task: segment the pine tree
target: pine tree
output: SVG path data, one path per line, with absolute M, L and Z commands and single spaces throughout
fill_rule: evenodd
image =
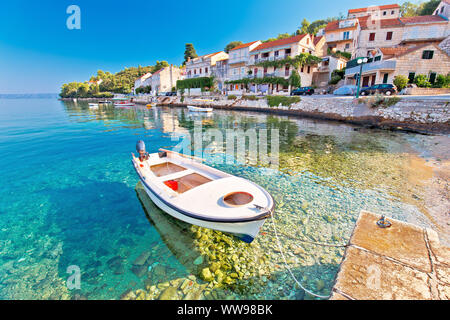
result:
M 193 45 L 192 43 L 187 43 L 185 46 L 184 60 L 183 64 L 184 66 L 188 59 L 189 58 L 193 59 L 194 58 L 199 56 L 197 55 Z

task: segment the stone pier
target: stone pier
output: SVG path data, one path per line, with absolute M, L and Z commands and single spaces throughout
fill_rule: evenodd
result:
M 437 233 L 430 229 L 426 229 L 404 222 L 388 218 L 393 224 L 388 228 L 379 228 L 376 223 L 381 216 L 368 212 L 362 211 L 357 222 L 347 248 L 334 285 L 331 300 L 411 300 L 450 300 L 450 249 L 440 244 Z

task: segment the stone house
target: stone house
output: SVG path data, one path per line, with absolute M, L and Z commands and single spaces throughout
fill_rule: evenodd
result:
M 370 16 L 376 19 L 388 19 L 399 18 L 401 14 L 400 11 L 401 7 L 397 4 L 391 4 L 387 5 L 375 6 L 371 6 L 364 8 L 352 9 L 348 10 L 348 14 L 347 17 L 348 19 L 364 17 Z
M 186 63 L 186 78 L 207 77 L 211 76 L 212 72 L 212 67 L 215 66 L 217 61 L 229 58 L 228 54 L 223 51 L 205 55 L 197 57 L 193 59 L 189 59 Z
M 152 89 L 152 93 L 156 95 L 160 94 L 163 92 L 168 92 L 172 90 L 176 85 L 177 80 L 182 80 L 182 70 L 179 68 L 171 64 L 169 67 L 162 68 L 154 73 L 149 79 L 151 79 L 149 83 L 150 83 Z
M 147 73 L 143 75 L 142 76 L 135 80 L 134 85 L 134 93 L 137 88 L 147 86 L 146 80 L 150 78 L 152 75 L 151 73 Z
M 312 83 L 317 86 L 321 87 L 326 86 L 331 79 L 332 72 L 335 70 L 341 70 L 346 67 L 347 59 L 340 56 L 326 55 L 328 56 L 323 57 L 322 61 L 313 75 Z
M 327 50 L 331 50 L 351 53 L 353 55 L 355 49 L 357 45 L 360 32 L 360 24 L 359 19 L 355 18 L 349 19 L 332 21 L 328 23 L 323 32 L 324 32 Z
M 222 92 L 224 91 L 226 87 L 225 83 L 228 79 L 229 65 L 229 59 L 225 58 L 224 59 L 218 60 L 217 59 L 216 64 L 211 67 L 212 74 L 215 78 L 215 82 L 217 83 L 217 89 Z
M 440 15 L 446 17 L 448 20 L 450 17 L 450 0 L 442 0 L 434 12 L 433 15 Z
M 250 65 L 251 77 L 259 78 L 268 77 L 281 77 L 288 79 L 292 73 L 293 68 L 288 64 L 280 68 L 272 67 L 266 67 L 258 66 L 258 63 L 266 61 L 273 61 L 286 59 L 288 57 L 294 58 L 302 53 L 308 53 L 314 55 L 316 50 L 313 41 L 313 36 L 308 34 L 303 34 L 287 38 L 263 43 L 260 44 L 250 51 Z M 315 67 L 311 66 L 304 66 L 299 70 L 302 86 L 307 86 L 311 85 L 313 72 L 315 71 Z M 268 90 L 276 93 L 281 90 L 287 92 L 288 88 L 277 85 L 273 88 L 268 88 L 262 87 L 261 90 L 264 91 Z
M 363 65 L 362 72 L 362 87 L 370 86 L 375 84 L 386 83 L 392 84 L 395 76 L 400 75 L 407 76 L 412 83 L 415 76 L 421 74 L 427 75 L 430 82 L 434 83 L 438 74 L 446 74 L 450 73 L 450 56 L 435 43 L 427 43 L 409 47 L 404 46 L 383 48 L 378 48 L 371 53 L 370 62 Z M 360 70 L 360 66 L 348 63 L 345 75 L 347 84 L 356 84 L 354 77 Z
M 228 66 L 229 64 L 228 73 L 228 78 L 231 80 L 238 80 L 244 78 L 248 76 L 250 56 L 250 51 L 259 46 L 262 42 L 258 40 L 240 45 L 230 50 L 229 55 Z

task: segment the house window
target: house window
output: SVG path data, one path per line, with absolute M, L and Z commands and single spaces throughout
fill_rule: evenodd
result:
M 444 9 L 444 5 L 443 8 L 442 6 L 440 12 L 443 13 Z
M 387 15 L 387 11 L 384 11 L 383 14 L 383 16 L 386 16 Z
M 306 42 L 308 46 L 309 44 L 309 38 L 307 38 L 307 42 Z
M 275 51 L 274 54 L 275 57 L 278 57 L 279 55 L 279 51 Z
M 434 54 L 434 51 L 432 50 L 424 50 L 422 55 L 422 59 L 432 59 Z
M 259 59 L 258 58 L 258 54 L 255 55 L 255 60 Z
M 350 48 L 350 44 L 348 43 L 346 44 L 345 45 L 345 49 L 349 49 Z
M 206 67 L 205 69 L 205 73 L 208 73 L 208 68 Z
M 289 48 L 290 49 L 286 49 L 285 52 L 286 55 L 290 55 L 291 53 L 291 49 Z
M 310 71 L 310 66 L 308 66 L 307 68 L 307 72 L 309 75 Z
M 202 68 L 200 68 L 199 71 L 200 75 L 202 72 Z
M 381 56 L 376 56 L 373 61 L 380 61 L 381 60 Z
M 268 53 L 263 53 L 262 56 L 262 58 L 266 58 L 269 57 L 269 53 L 267 52 Z
M 432 85 L 433 84 L 435 83 L 437 74 L 435 72 L 431 72 L 429 76 L 429 81 Z
M 387 32 L 386 36 L 386 40 L 392 40 L 393 32 Z
M 290 69 L 289 65 L 286 65 L 285 68 L 285 76 L 289 76 L 289 69 Z
M 413 83 L 414 81 L 415 76 L 415 72 L 410 72 L 408 76 L 408 81 L 409 79 L 408 83 Z
M 265 76 L 268 70 L 268 68 L 266 67 L 264 67 L 264 74 Z
M 387 84 L 388 80 L 388 73 L 385 73 L 383 76 L 383 84 Z
M 304 67 L 302 65 L 301 70 L 302 74 L 304 71 Z
M 349 38 L 349 31 L 345 31 L 344 33 L 343 31 L 343 40 L 348 40 Z
M 254 75 L 256 76 L 258 72 L 258 68 L 255 68 L 254 71 Z
M 370 33 L 369 37 L 369 41 L 374 41 L 375 39 L 375 33 Z
M 196 69 L 194 69 L 194 75 L 196 75 Z
M 302 53 L 306 52 L 305 51 L 304 47 L 302 50 Z

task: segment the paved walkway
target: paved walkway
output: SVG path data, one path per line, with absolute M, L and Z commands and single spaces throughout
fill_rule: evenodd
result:
M 357 222 L 338 273 L 331 299 L 338 300 L 358 299 L 367 300 L 388 300 L 395 299 L 404 300 L 408 299 L 419 300 L 450 300 L 450 248 L 440 245 L 437 233 L 430 229 L 424 229 L 411 224 L 388 218 L 392 222 L 392 226 L 388 228 L 380 228 L 375 224 L 381 216 L 368 212 L 362 211 Z

